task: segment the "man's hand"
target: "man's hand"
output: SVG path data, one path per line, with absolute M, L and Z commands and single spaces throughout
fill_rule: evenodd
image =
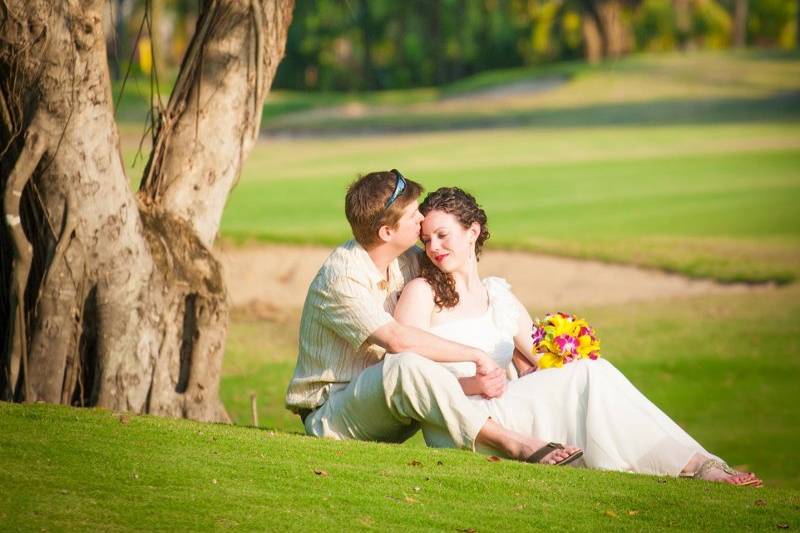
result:
M 465 394 L 468 395 L 480 395 L 487 399 L 499 397 L 505 392 L 507 383 L 505 371 L 499 368 L 494 368 L 496 369 L 486 374 L 478 374 L 474 377 L 460 378 L 459 381 Z

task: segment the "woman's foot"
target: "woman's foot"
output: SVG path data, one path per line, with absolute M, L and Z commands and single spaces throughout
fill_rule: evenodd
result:
M 525 462 L 549 444 L 548 442 L 538 438 L 525 435 L 506 429 L 490 418 L 481 429 L 476 438 L 476 442 L 498 451 L 510 458 Z M 543 464 L 565 464 L 564 461 L 570 458 L 577 459 L 583 453 L 580 448 L 573 446 L 564 446 L 560 448 L 554 445 L 553 450 L 541 457 L 537 458 L 536 462 Z
M 702 479 L 708 481 L 724 483 L 740 486 L 746 486 L 761 487 L 763 483 L 754 473 L 744 472 L 740 472 L 732 468 L 725 463 L 719 460 L 696 456 L 687 466 L 684 470 L 681 475 L 687 477 L 691 477 L 695 479 Z
M 572 446 L 566 447 L 559 443 L 550 442 L 541 447 L 536 451 L 525 459 L 526 462 L 531 463 L 558 465 L 566 465 L 578 459 L 583 455 L 583 451 L 579 448 Z

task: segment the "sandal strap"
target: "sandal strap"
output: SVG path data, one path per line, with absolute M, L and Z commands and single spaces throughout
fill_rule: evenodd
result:
M 732 468 L 726 463 L 716 459 L 708 459 L 702 463 L 692 476 L 694 479 L 704 479 L 703 476 L 711 469 L 717 468 L 730 475 L 742 474 L 742 472 L 737 471 Z
M 538 463 L 545 457 L 549 454 L 556 450 L 565 448 L 559 443 L 549 442 L 537 450 L 525 460 L 529 463 Z

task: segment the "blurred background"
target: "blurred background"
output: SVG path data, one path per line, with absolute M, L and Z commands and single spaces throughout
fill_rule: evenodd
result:
M 599 330 L 605 354 L 649 397 L 710 450 L 737 465 L 757 471 L 772 485 L 800 487 L 800 418 L 796 399 L 800 373 L 800 138 L 800 2 L 793 0 L 444 0 L 394 2 L 386 0 L 298 0 L 283 60 L 263 111 L 262 133 L 228 202 L 218 242 L 234 310 L 226 354 L 221 396 L 237 424 L 252 424 L 250 397 L 256 395 L 260 427 L 301 432 L 300 420 L 283 408 L 283 395 L 294 366 L 299 318 L 307 285 L 331 247 L 350 237 L 343 211 L 344 188 L 359 174 L 396 167 L 431 190 L 455 184 L 473 193 L 488 213 L 491 232 L 482 272 L 507 277 L 534 316 L 560 309 L 584 315 Z M 149 147 L 149 125 L 166 99 L 196 21 L 196 0 L 113 0 L 107 14 L 108 51 L 124 153 L 133 188 L 137 186 Z

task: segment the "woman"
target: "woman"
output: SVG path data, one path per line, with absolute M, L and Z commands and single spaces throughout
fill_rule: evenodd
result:
M 473 363 L 452 363 L 447 366 L 458 376 L 465 392 L 475 404 L 508 429 L 557 442 L 570 442 L 584 449 L 583 464 L 593 468 L 690 477 L 738 485 L 760 486 L 763 482 L 753 474 L 735 471 L 707 451 L 648 400 L 608 361 L 600 359 L 572 362 L 559 369 L 540 370 L 507 382 L 497 376 L 476 376 Z M 472 196 L 457 188 L 442 188 L 428 195 L 419 208 L 424 217 L 420 235 L 425 248 L 420 277 L 406 285 L 394 313 L 398 321 L 429 330 L 445 338 L 481 348 L 494 357 L 501 368 L 509 367 L 515 347 L 522 354 L 532 354 L 531 317 L 504 281 L 498 278 L 480 279 L 477 264 L 483 244 L 489 236 L 485 214 Z M 426 441 L 430 446 L 451 447 L 450 436 L 434 428 L 422 426 Z M 525 355 L 535 367 L 538 357 Z

